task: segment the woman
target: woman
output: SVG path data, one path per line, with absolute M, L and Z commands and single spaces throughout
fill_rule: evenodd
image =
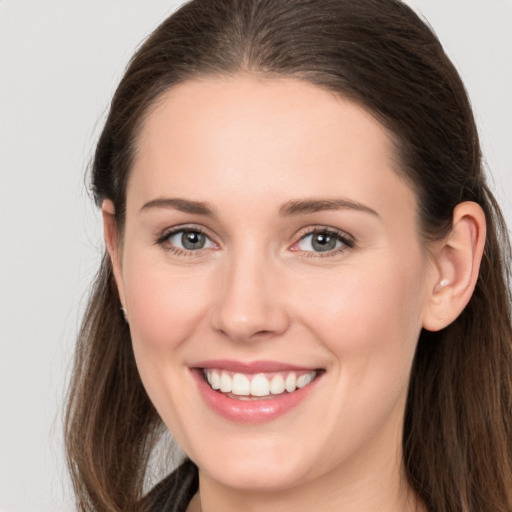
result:
M 107 251 L 95 283 L 79 339 L 67 417 L 67 449 L 81 510 L 183 510 L 208 512 L 238 510 L 512 511 L 512 333 L 510 316 L 509 247 L 502 216 L 483 176 L 477 132 L 462 82 L 430 29 L 406 5 L 394 0 L 195 0 L 183 6 L 154 32 L 134 56 L 116 92 L 96 151 L 92 174 L 94 195 L 102 210 Z M 187 455 L 181 466 L 146 494 L 150 458 L 165 426 Z

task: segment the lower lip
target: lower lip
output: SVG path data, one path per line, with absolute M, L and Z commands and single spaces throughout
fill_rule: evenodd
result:
M 192 373 L 197 382 L 199 390 L 206 404 L 217 414 L 228 420 L 241 423 L 261 423 L 272 420 L 284 414 L 291 409 L 299 405 L 314 389 L 323 374 L 318 375 L 310 384 L 291 393 L 284 393 L 268 399 L 243 400 L 231 398 L 218 391 L 213 390 L 204 379 L 202 370 L 195 368 Z

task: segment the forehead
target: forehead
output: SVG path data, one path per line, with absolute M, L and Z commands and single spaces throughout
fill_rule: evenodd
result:
M 373 201 L 375 207 L 408 194 L 412 200 L 410 188 L 398 177 L 391 138 L 385 128 L 372 116 L 357 104 L 307 82 L 291 79 L 259 79 L 252 76 L 236 76 L 223 78 L 208 78 L 186 82 L 172 88 L 157 101 L 148 114 L 141 128 L 128 191 L 128 201 L 140 204 L 163 195 L 184 195 L 192 199 L 230 201 L 238 198 L 242 204 L 261 199 L 287 200 L 292 196 L 343 195 L 362 202 Z

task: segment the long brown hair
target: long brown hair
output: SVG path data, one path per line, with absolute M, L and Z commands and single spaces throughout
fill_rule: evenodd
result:
M 200 76 L 248 73 L 267 77 L 286 76 L 308 81 L 361 104 L 392 132 L 401 176 L 411 184 L 418 198 L 419 229 L 426 242 L 446 234 L 450 228 L 453 208 L 466 199 L 481 204 L 487 219 L 487 239 L 480 273 L 472 299 L 458 319 L 442 331 L 421 333 L 412 370 L 403 437 L 404 466 L 411 485 L 431 512 L 510 512 L 512 508 L 512 342 L 510 276 L 510 246 L 501 212 L 486 184 L 474 118 L 461 79 L 430 28 L 408 6 L 397 0 L 192 0 L 163 22 L 136 52 L 114 96 L 92 165 L 92 186 L 98 205 L 106 197 L 114 202 L 119 233 L 123 230 L 126 186 L 138 133 L 150 106 L 170 87 Z M 141 383 L 131 348 L 129 328 L 123 319 L 109 259 L 105 256 L 95 281 L 78 340 L 65 424 L 68 458 L 80 510 L 125 511 L 139 510 L 150 456 L 162 431 L 162 424 Z M 182 481 L 194 479 L 195 466 L 188 462 Z

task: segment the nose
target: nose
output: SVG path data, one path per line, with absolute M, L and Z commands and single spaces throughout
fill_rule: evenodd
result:
M 285 293 L 279 282 L 279 270 L 274 263 L 263 257 L 259 257 L 253 252 L 227 262 L 223 271 L 219 273 L 219 287 L 212 315 L 212 327 L 234 341 L 245 342 L 272 338 L 285 332 L 289 325 L 289 316 L 285 306 Z

